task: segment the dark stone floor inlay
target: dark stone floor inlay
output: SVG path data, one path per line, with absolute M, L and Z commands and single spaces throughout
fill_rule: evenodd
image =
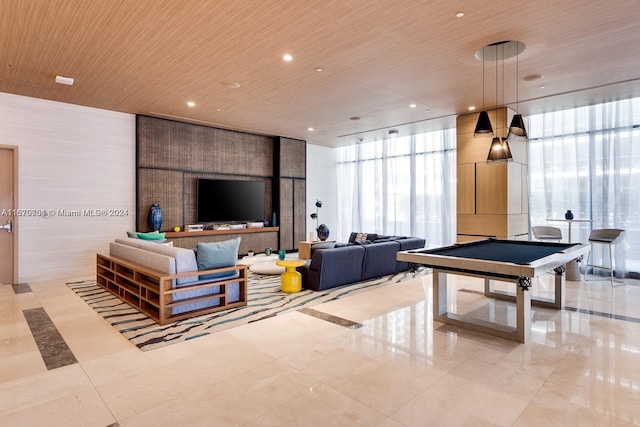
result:
M 564 310 L 569 311 L 597 316 L 602 317 L 631 322 L 640 323 L 640 319 L 634 317 L 596 311 L 584 309 L 580 309 L 575 307 L 564 306 Z
M 28 283 L 19 283 L 15 284 L 12 284 L 12 287 L 15 294 L 27 293 L 31 293 L 32 291 Z
M 363 327 L 363 325 L 359 323 L 332 315 L 325 313 L 309 308 L 302 308 L 298 310 L 298 311 L 304 314 L 339 325 L 345 327 L 352 329 L 357 329 Z
M 77 363 L 77 360 L 46 312 L 43 308 L 28 309 L 23 311 L 25 318 L 30 328 L 35 341 L 47 368 L 49 370 Z

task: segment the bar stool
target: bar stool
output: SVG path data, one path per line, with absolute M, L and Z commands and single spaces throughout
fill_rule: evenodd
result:
M 591 250 L 588 254 L 585 266 L 585 276 L 584 280 L 587 281 L 587 273 L 588 267 L 593 267 L 610 271 L 610 276 L 611 286 L 614 287 L 614 272 L 612 250 L 612 246 L 618 242 L 622 237 L 625 230 L 619 229 L 595 229 L 590 233 L 589 240 L 591 246 Z M 609 261 L 610 259 L 609 267 L 592 264 L 589 264 L 589 259 L 593 250 L 593 244 L 602 244 L 607 246 L 609 251 Z M 617 280 L 615 281 L 624 284 L 622 281 Z
M 561 229 L 555 227 L 545 226 L 532 226 L 532 232 L 535 239 L 543 241 L 554 241 L 559 242 L 563 239 Z

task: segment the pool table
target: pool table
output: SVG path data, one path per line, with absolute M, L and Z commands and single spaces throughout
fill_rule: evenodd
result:
M 525 343 L 530 339 L 531 321 L 531 304 L 560 309 L 564 307 L 565 265 L 572 260 L 580 261 L 589 250 L 589 245 L 577 243 L 572 244 L 513 240 L 488 239 L 432 249 L 401 251 L 397 256 L 398 260 L 433 268 L 433 314 L 434 320 Z M 516 327 L 447 312 L 447 274 L 452 274 L 475 277 L 484 279 L 484 296 L 516 302 Z M 555 284 L 554 299 L 531 297 L 531 280 L 552 270 L 555 272 Z M 515 283 L 516 294 L 496 291 L 494 283 L 496 281 Z

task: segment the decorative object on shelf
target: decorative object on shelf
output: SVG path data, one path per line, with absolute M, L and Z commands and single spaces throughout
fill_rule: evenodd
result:
M 150 209 L 149 216 L 149 225 L 153 231 L 158 231 L 161 229 L 163 218 L 161 207 L 158 203 L 153 203 Z
M 284 260 L 286 256 L 286 251 L 284 249 L 280 249 L 278 252 L 278 256 L 279 260 Z
M 324 241 L 326 241 L 329 236 L 330 231 L 328 227 L 324 224 L 320 224 L 316 230 L 318 235 L 319 240 Z
M 179 226 L 175 226 L 174 228 L 174 232 L 179 232 L 181 231 L 181 227 Z
M 568 220 L 573 220 L 574 218 L 574 216 L 571 210 L 567 210 L 567 212 L 565 214 L 565 219 Z
M 316 220 L 316 230 L 319 240 L 324 241 L 329 237 L 329 228 L 324 224 L 318 225 L 318 209 L 322 207 L 322 201 L 316 200 L 315 207 L 316 205 L 316 211 L 310 215 L 311 218 Z
M 266 248 L 265 251 L 265 255 L 270 256 L 272 253 L 272 248 Z
M 272 222 L 271 226 L 274 227 L 278 226 L 277 225 L 276 213 L 274 211 L 272 214 Z
M 254 255 L 254 251 L 252 250 L 248 250 L 247 254 L 249 257 L 253 257 Z

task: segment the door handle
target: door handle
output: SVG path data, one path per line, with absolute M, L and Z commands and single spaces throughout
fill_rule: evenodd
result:
M 9 220 L 6 224 L 0 225 L 0 229 L 4 229 L 7 230 L 8 233 L 12 233 L 13 231 L 13 221 L 11 220 Z

